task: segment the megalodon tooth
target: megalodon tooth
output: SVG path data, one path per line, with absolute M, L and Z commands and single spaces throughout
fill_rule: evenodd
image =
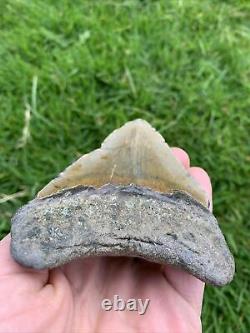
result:
M 162 136 L 144 120 L 138 119 L 129 122 L 114 131 L 105 139 L 100 148 L 82 156 L 42 189 L 35 198 L 18 210 L 11 220 L 11 253 L 15 260 L 25 266 L 37 269 L 51 268 L 61 265 L 79 257 L 100 256 L 118 256 L 139 257 L 162 264 L 172 264 L 180 267 L 207 283 L 220 286 L 230 282 L 234 274 L 234 259 L 228 248 L 215 216 L 208 210 L 208 199 L 205 192 L 176 158 Z

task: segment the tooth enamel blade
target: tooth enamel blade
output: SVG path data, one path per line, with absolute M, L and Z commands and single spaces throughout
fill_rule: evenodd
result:
M 61 190 L 71 188 L 80 185 L 89 185 L 99 187 L 109 183 L 126 185 L 133 184 L 149 187 L 153 190 L 161 192 L 172 192 L 176 190 L 183 191 L 189 194 L 206 207 L 207 201 L 206 195 L 199 185 L 190 175 L 180 162 L 176 159 L 168 145 L 160 134 L 147 122 L 139 119 L 127 123 L 120 128 L 114 131 L 105 139 L 100 148 L 84 155 L 71 165 L 64 170 L 61 174 L 42 189 L 37 195 L 39 198 L 51 195 Z

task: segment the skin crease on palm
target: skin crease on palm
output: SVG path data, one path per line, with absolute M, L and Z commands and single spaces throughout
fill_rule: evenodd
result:
M 0 333 L 15 332 L 22 333 L 35 332 L 58 333 L 121 332 L 198 333 L 202 330 L 200 317 L 203 295 L 204 283 L 184 271 L 169 265 L 165 266 L 149 262 L 136 258 L 114 257 L 106 257 L 79 259 L 55 269 L 38 271 L 22 267 L 13 260 L 10 254 L 10 235 L 7 235 L 0 243 Z M 104 311 L 101 307 L 101 301 L 106 298 L 113 300 L 115 294 L 124 300 L 131 298 L 151 299 L 144 316 L 135 311 Z M 212 203 L 212 189 L 209 177 L 203 169 L 196 167 L 190 167 L 190 162 L 187 153 L 179 148 L 172 148 L 175 155 L 201 185 L 207 193 L 208 199 Z

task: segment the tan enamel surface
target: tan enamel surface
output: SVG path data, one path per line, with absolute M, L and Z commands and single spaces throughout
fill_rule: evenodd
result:
M 135 184 L 149 187 L 154 190 L 162 192 L 169 192 L 175 190 L 181 190 L 190 194 L 205 206 L 207 206 L 207 202 L 206 195 L 199 185 L 188 173 L 179 161 L 177 161 L 168 145 L 163 138 L 150 124 L 143 120 L 137 119 L 126 124 L 113 132 L 105 139 L 100 148 L 84 155 L 66 169 L 56 178 L 49 183 L 38 193 L 37 197 L 44 197 L 63 189 L 70 188 L 79 185 L 91 185 L 98 187 L 108 183 L 121 184 Z

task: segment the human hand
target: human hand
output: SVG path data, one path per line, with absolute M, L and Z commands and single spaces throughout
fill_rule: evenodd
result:
M 148 262 L 138 258 L 116 257 L 104 257 L 79 259 L 55 269 L 39 271 L 22 267 L 11 258 L 10 251 L 10 234 L 0 242 L 0 333 L 15 332 L 22 333 L 35 332 L 58 333 L 123 332 L 200 333 L 201 329 L 200 315 L 202 304 L 204 283 L 184 271 L 169 265 L 165 266 Z M 113 299 L 116 294 L 123 300 L 132 299 L 150 300 L 147 310 L 143 316 L 133 311 L 104 311 L 101 306 L 103 299 Z M 188 155 L 182 150 L 178 148 L 173 148 L 174 153 L 193 177 L 197 180 L 207 193 L 211 203 L 212 191 L 210 180 L 206 172 L 202 169 L 190 166 Z

